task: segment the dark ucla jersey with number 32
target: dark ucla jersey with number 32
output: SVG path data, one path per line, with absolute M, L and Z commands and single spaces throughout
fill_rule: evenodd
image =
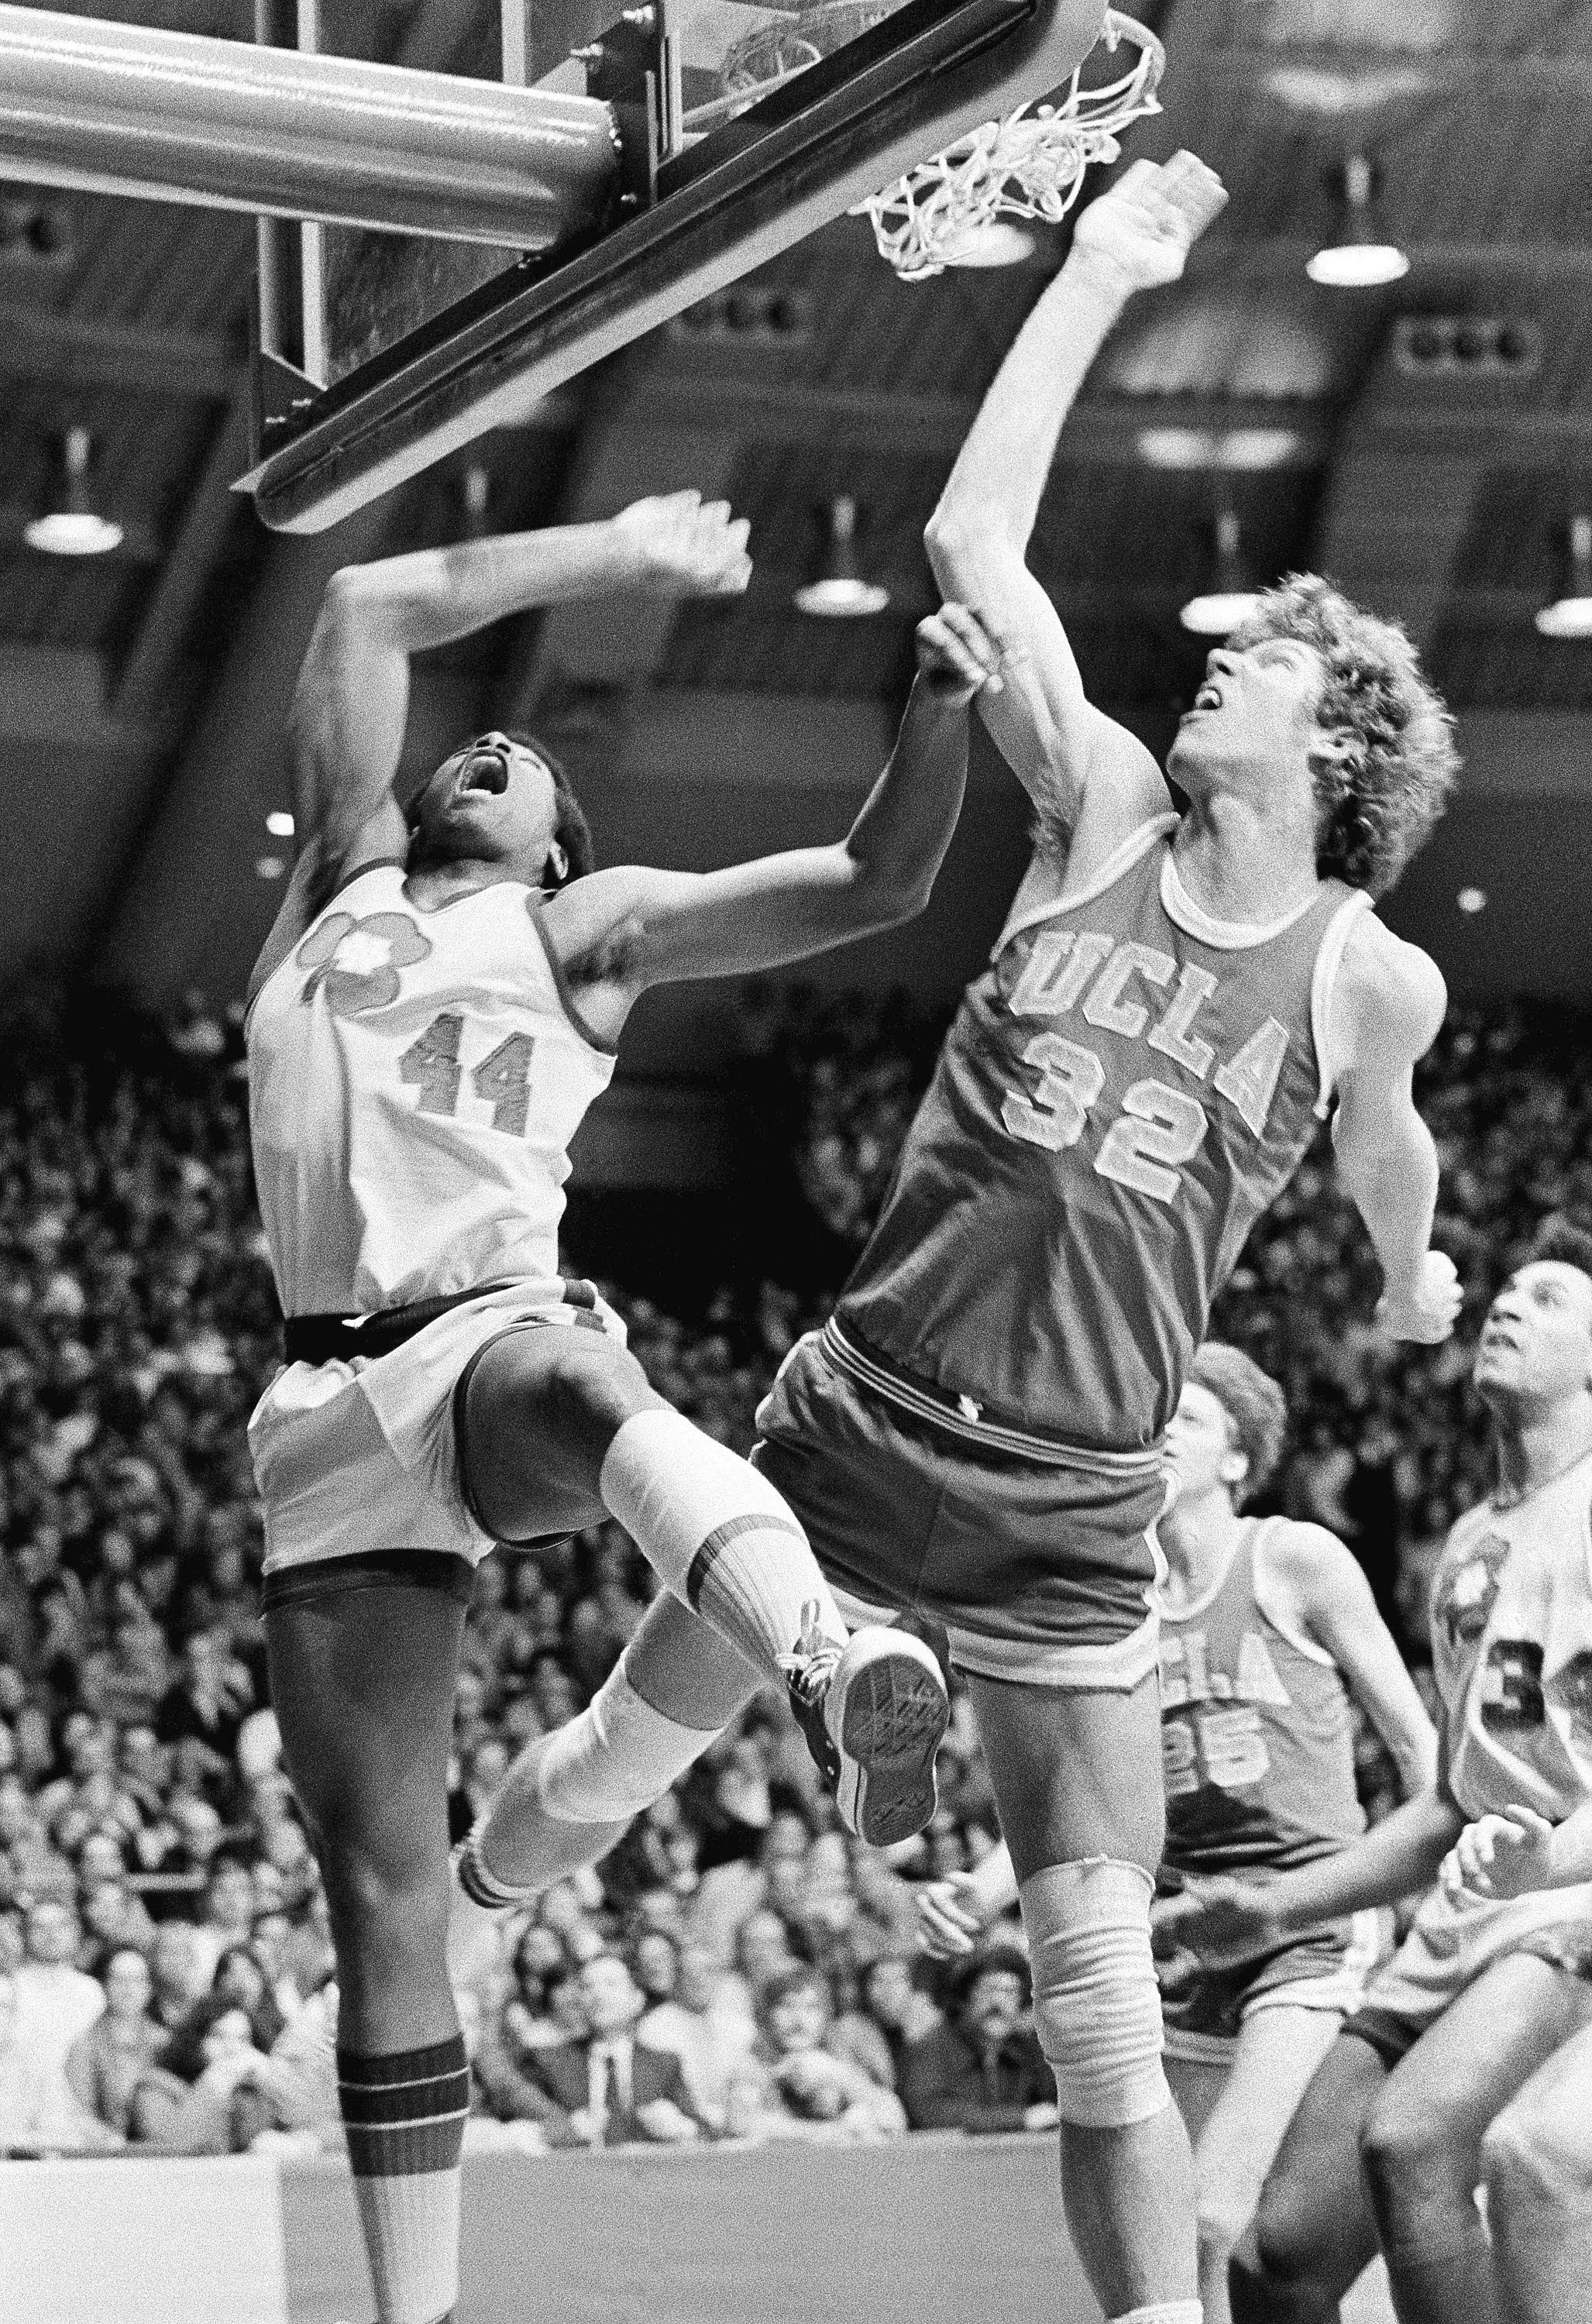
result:
M 1090 1452 L 1139 1454 L 1158 1443 L 1179 1396 L 1187 1362 L 1252 1225 L 1291 1177 L 1331 1098 L 1324 1038 L 1331 988 L 1354 918 L 1369 899 L 1331 881 L 1285 918 L 1263 927 L 1215 921 L 1189 897 L 1176 874 L 1170 814 L 1134 832 L 1085 889 L 1063 898 L 1064 865 L 1043 854 L 1030 866 L 986 972 L 970 987 L 906 1140 L 877 1228 L 837 1306 L 838 1342 L 928 1383 L 960 1413 L 959 1433 L 1010 1444 L 1016 1432 Z
M 558 1279 L 557 1229 L 564 1208 L 568 1146 L 587 1109 L 611 1081 L 614 1057 L 581 1027 L 530 889 L 501 881 L 423 911 L 407 896 L 401 864 L 363 866 L 337 893 L 260 989 L 247 1020 L 251 1128 L 259 1202 L 283 1314 L 365 1314 L 500 1280 Z

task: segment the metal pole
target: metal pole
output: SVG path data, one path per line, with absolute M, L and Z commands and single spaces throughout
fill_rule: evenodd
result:
M 0 179 L 459 239 L 539 253 L 603 218 L 618 184 L 619 145 L 612 108 L 593 99 L 446 76 L 0 5 Z

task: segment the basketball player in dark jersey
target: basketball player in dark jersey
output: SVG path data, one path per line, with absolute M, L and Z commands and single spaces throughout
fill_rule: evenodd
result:
M 1098 349 L 1134 290 L 1172 281 L 1225 196 L 1192 154 L 1138 165 L 1081 216 L 1069 260 L 1031 314 L 988 394 L 926 536 L 935 572 L 998 642 L 1003 688 L 980 712 L 1034 802 L 1035 853 L 987 971 L 969 990 L 903 1151 L 879 1222 L 824 1333 L 797 1347 L 762 1411 L 758 1465 L 796 1508 L 843 1603 L 937 1620 L 969 1686 L 1018 1878 L 1034 1959 L 1035 2024 L 1058 2080 L 1064 2199 L 1074 2243 L 1112 2324 L 1200 2324 L 1191 2153 L 1164 2077 L 1149 1911 L 1163 1838 L 1154 1526 L 1165 1500 L 1161 1443 L 1210 1306 L 1256 1219 L 1288 1181 L 1323 1115 L 1384 1271 L 1379 1321 L 1395 1337 L 1444 1339 L 1459 1305 L 1453 1266 L 1430 1248 L 1438 1160 L 1412 1101 L 1412 1070 L 1440 1026 L 1446 996 L 1433 964 L 1385 929 L 1372 909 L 1440 812 L 1456 765 L 1449 722 L 1403 634 L 1309 577 L 1274 591 L 1210 667 L 1167 762 L 1185 812 L 1144 745 L 1088 703 L 1060 618 L 1024 558 L 1062 423 Z M 643 1748 L 606 1736 L 600 1696 L 590 1719 L 527 1755 L 476 1836 L 464 1876 L 484 1896 L 544 1879 L 560 1850 L 600 1847 L 603 1809 L 621 1821 L 641 1803 Z M 621 1662 L 630 1690 L 663 1720 L 716 1728 L 745 1697 L 746 1679 L 681 1609 L 659 1608 Z
M 1394 1757 L 1407 1797 L 1423 1793 L 1435 1776 L 1436 1735 L 1363 1573 L 1345 1545 L 1318 1525 L 1244 1516 L 1243 1503 L 1265 1487 L 1281 1452 L 1287 1418 L 1282 1391 L 1241 1350 L 1208 1341 L 1195 1354 L 1165 1441 L 1178 1494 L 1159 1531 L 1169 1570 L 1163 1595 L 1160 1668 L 1167 1838 L 1158 1886 L 1163 1901 L 1192 1879 L 1232 1871 L 1265 1880 L 1339 1852 L 1366 1830 L 1356 1786 L 1350 1700 L 1357 1702 Z M 1222 1968 L 1178 1945 L 1157 1949 L 1170 2083 L 1195 2146 L 1201 2290 L 1206 2324 L 1229 2324 L 1228 2264 L 1300 2097 L 1386 1948 L 1388 1915 L 1371 1911 L 1326 1922 Z M 987 1923 L 1017 1900 L 1009 1852 L 1002 1845 L 968 1872 L 919 1888 L 920 1942 L 938 1959 L 971 1952 Z

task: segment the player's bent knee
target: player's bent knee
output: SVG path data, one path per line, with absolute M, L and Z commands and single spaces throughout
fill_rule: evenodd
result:
M 1276 2222 L 1266 2220 L 1264 2205 L 1237 2239 L 1229 2262 L 1228 2287 L 1235 2324 L 1267 2324 L 1267 2320 L 1291 2312 L 1284 2302 L 1311 2285 L 1317 2270 L 1313 2255 L 1300 2238 L 1278 2233 Z
M 1227 2196 L 1224 2190 L 1201 2191 L 1196 2203 L 1196 2229 L 1202 2255 L 1212 2256 L 1231 2254 L 1250 2220 L 1246 2205 Z
M 1102 1857 L 1046 1868 L 1024 1884 L 1021 1901 L 1033 1958 L 1035 2031 L 1054 2073 L 1063 2122 L 1088 2129 L 1120 2129 L 1155 2116 L 1173 2101 L 1164 2068 L 1162 2017 L 1150 1941 L 1152 1881 L 1141 1866 Z
M 1396 2094 L 1372 2107 L 1362 2128 L 1359 2142 L 1361 2166 L 1368 2188 L 1379 2209 L 1400 2200 L 1427 2176 L 1436 2160 L 1447 2153 L 1449 2142 L 1444 2137 L 1441 2124 L 1425 2116 Z

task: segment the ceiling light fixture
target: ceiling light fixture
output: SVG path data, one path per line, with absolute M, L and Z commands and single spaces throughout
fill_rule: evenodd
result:
M 1373 210 L 1373 172 L 1370 161 L 1363 153 L 1351 154 L 1344 168 L 1342 191 L 1346 215 L 1339 240 L 1317 251 L 1307 263 L 1306 272 L 1317 283 L 1338 288 L 1376 287 L 1399 280 L 1410 271 L 1410 259 L 1400 247 L 1381 238 Z
M 1487 899 L 1485 890 L 1474 886 L 1467 886 L 1459 891 L 1456 899 L 1458 907 L 1462 912 L 1469 916 L 1475 916 L 1486 908 Z
M 1570 518 L 1569 531 L 1569 567 L 1565 587 L 1560 596 L 1536 612 L 1533 623 L 1540 633 L 1554 640 L 1592 640 L 1592 515 L 1578 513 Z
M 1179 426 L 1159 426 L 1139 429 L 1136 440 L 1138 452 L 1146 466 L 1168 471 L 1227 470 L 1232 472 L 1256 472 L 1284 465 L 1301 449 L 1299 433 L 1288 428 L 1241 428 L 1219 431 Z
M 833 496 L 826 511 L 827 544 L 815 578 L 794 592 L 794 603 L 802 613 L 823 618 L 843 619 L 866 617 L 886 610 L 891 601 L 888 588 L 866 579 L 860 569 L 856 548 L 859 512 L 856 498 L 845 494 Z
M 483 462 L 473 461 L 465 466 L 462 475 L 463 537 L 467 541 L 480 540 L 488 533 L 492 476 Z
M 295 833 L 295 817 L 290 810 L 274 810 L 268 813 L 265 818 L 265 827 L 269 835 L 274 838 L 291 838 Z
M 1227 636 L 1254 612 L 1260 597 L 1245 567 L 1240 550 L 1238 519 L 1231 507 L 1224 506 L 1218 510 L 1216 523 L 1216 551 L 1210 588 L 1193 596 L 1180 609 L 1181 626 L 1196 636 L 1219 638 Z
M 115 550 L 124 538 L 121 525 L 98 514 L 92 507 L 87 486 L 87 474 L 92 457 L 92 439 L 87 428 L 76 425 L 68 429 L 62 443 L 63 481 L 60 494 L 47 512 L 25 524 L 23 537 L 29 546 L 44 553 L 67 556 L 96 556 Z

